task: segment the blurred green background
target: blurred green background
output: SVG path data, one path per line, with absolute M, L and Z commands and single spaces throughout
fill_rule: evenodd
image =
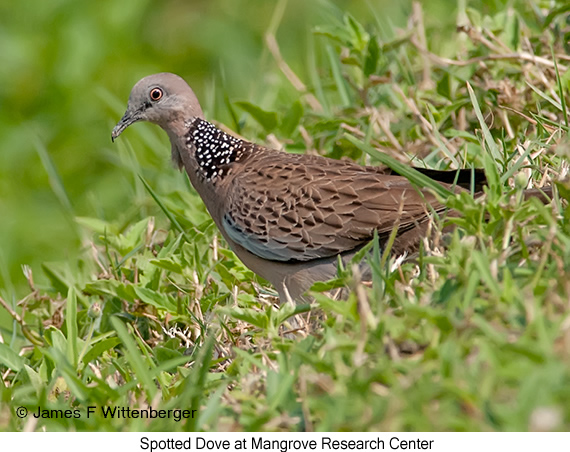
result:
M 299 96 L 280 72 L 263 39 L 273 17 L 279 25 L 277 37 L 283 57 L 307 84 L 306 69 L 315 26 L 348 10 L 364 23 L 376 21 L 403 25 L 410 11 L 410 1 L 344 1 L 330 2 L 294 0 L 283 2 L 260 0 L 146 1 L 142 0 L 100 1 L 55 0 L 51 1 L 0 2 L 0 289 L 8 299 L 19 298 L 29 291 L 20 265 L 29 264 L 34 271 L 34 280 L 42 284 L 41 263 L 47 261 L 73 261 L 85 243 L 80 229 L 72 219 L 76 216 L 96 217 L 112 221 L 122 216 L 136 216 L 133 200 L 133 173 L 125 168 L 132 162 L 119 159 L 117 144 L 111 145 L 110 130 L 122 114 L 132 85 L 141 77 L 155 72 L 172 71 L 187 79 L 201 100 L 207 117 L 224 122 L 229 120 L 223 96 L 231 100 L 251 100 L 262 105 L 279 97 Z M 183 176 L 171 168 L 167 141 L 160 131 L 147 130 L 157 138 L 155 149 L 146 148 L 138 134 L 148 126 L 142 125 L 125 135 L 136 151 L 143 170 L 167 172 L 182 180 Z M 283 8 L 281 21 L 275 9 Z

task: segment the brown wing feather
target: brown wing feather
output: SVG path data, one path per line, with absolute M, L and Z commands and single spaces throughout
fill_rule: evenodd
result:
M 403 231 L 426 218 L 430 210 L 425 204 L 430 204 L 437 212 L 443 209 L 432 194 L 426 191 L 419 192 L 403 177 L 384 174 L 372 167 L 363 167 L 351 162 L 334 160 L 317 156 L 307 157 L 260 149 L 252 157 L 251 165 L 245 160 L 228 187 L 223 225 L 230 238 L 262 258 L 281 261 L 305 261 L 332 256 L 356 249 L 369 241 L 377 229 L 380 236 L 388 235 L 396 224 Z

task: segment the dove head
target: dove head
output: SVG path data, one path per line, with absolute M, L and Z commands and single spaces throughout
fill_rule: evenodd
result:
M 183 128 L 185 122 L 196 117 L 203 118 L 202 110 L 194 93 L 187 83 L 180 77 L 171 73 L 160 73 L 145 77 L 135 84 L 130 93 L 127 109 L 124 115 L 112 131 L 112 138 L 113 142 L 129 125 L 139 121 L 147 121 L 159 125 L 170 135 L 175 134 L 178 128 Z

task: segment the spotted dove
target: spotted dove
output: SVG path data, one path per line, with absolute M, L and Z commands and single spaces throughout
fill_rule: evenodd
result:
M 346 262 L 378 233 L 381 243 L 386 240 L 395 226 L 399 228 L 392 251 L 399 253 L 415 251 L 426 231 L 430 212 L 442 213 L 445 208 L 430 191 L 417 189 L 405 178 L 375 167 L 361 166 L 353 162 L 310 155 L 299 155 L 273 150 L 242 140 L 224 132 L 205 120 L 199 103 L 193 91 L 183 79 L 171 73 L 160 73 L 143 78 L 132 88 L 126 112 L 112 132 L 112 140 L 116 139 L 128 126 L 138 121 L 149 121 L 163 128 L 170 138 L 172 159 L 180 168 L 184 167 L 192 184 L 199 194 L 217 226 L 231 248 L 247 267 L 273 284 L 277 290 L 281 301 L 299 300 L 314 282 L 327 280 L 336 277 L 339 256 Z M 428 176 L 442 182 L 450 189 L 456 172 L 423 170 Z M 477 172 L 478 183 L 484 183 L 484 174 Z

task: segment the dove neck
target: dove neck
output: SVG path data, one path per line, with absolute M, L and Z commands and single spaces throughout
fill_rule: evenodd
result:
M 188 130 L 185 136 L 186 142 L 186 146 L 193 151 L 194 159 L 201 174 L 207 181 L 216 182 L 227 176 L 232 164 L 240 159 L 244 154 L 246 150 L 246 142 L 230 135 L 224 132 L 209 122 L 199 118 L 195 118 L 189 125 Z

